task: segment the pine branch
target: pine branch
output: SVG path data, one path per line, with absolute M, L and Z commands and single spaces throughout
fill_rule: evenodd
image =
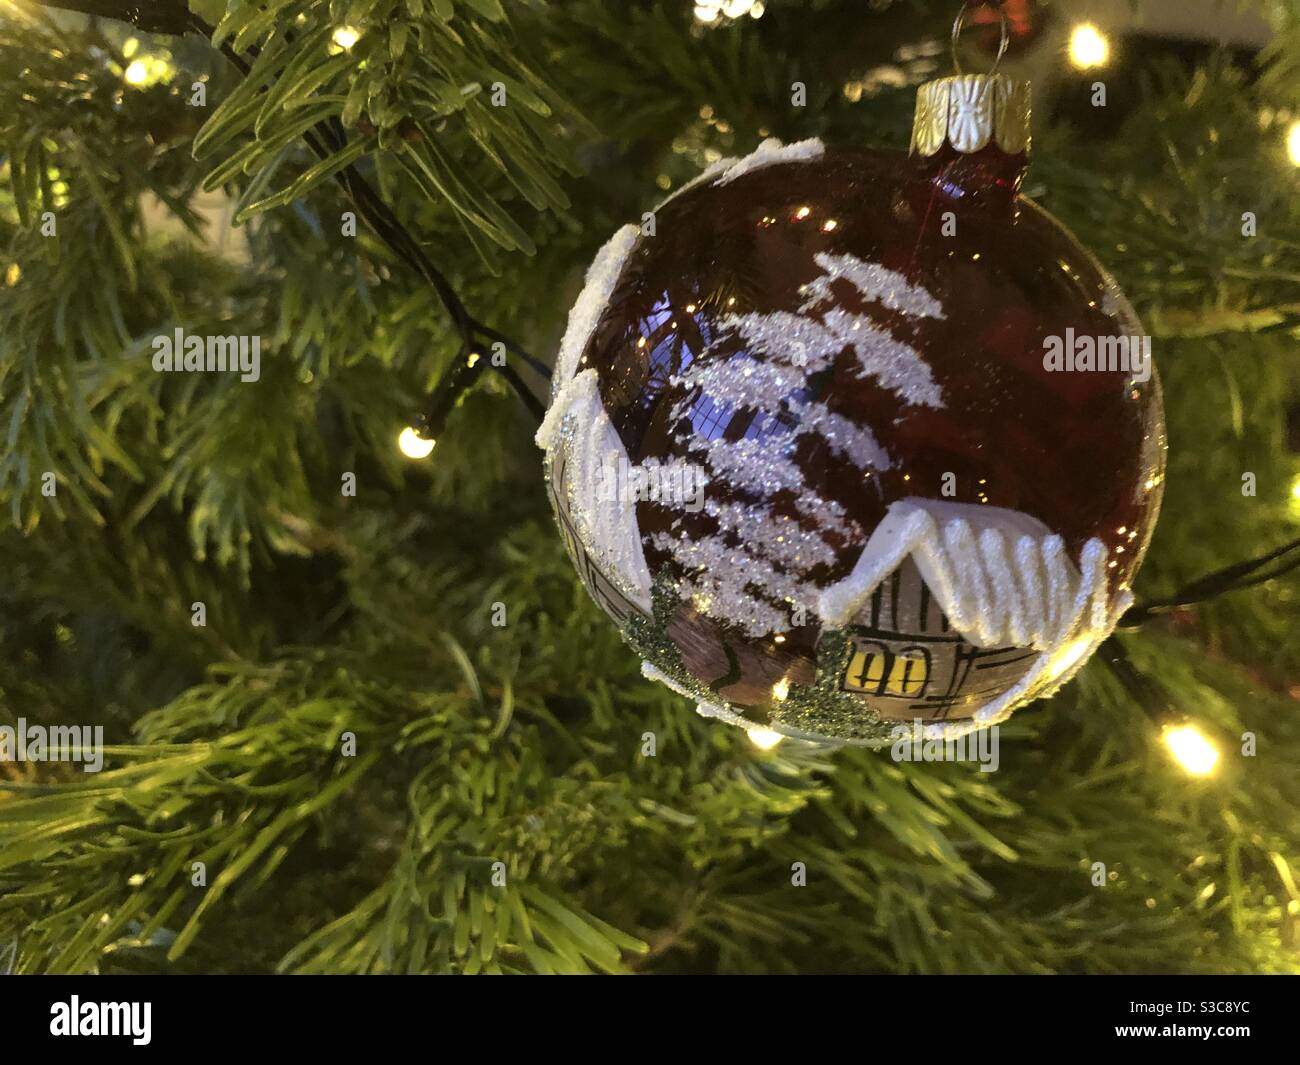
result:
M 394 252 L 435 290 L 462 342 L 452 366 L 435 387 L 431 403 L 419 421 L 421 434 L 431 438 L 440 434 L 446 418 L 459 396 L 479 378 L 486 366 L 493 365 L 537 420 L 544 416 L 544 408 L 513 367 L 497 365 L 474 350 L 481 345 L 499 342 L 547 379 L 550 372 L 518 342 L 472 317 L 450 282 L 364 177 L 350 163 L 333 174 L 361 217 Z M 45 6 L 114 18 L 153 32 L 172 34 L 196 32 L 210 38 L 214 28 L 188 9 L 182 0 L 169 0 L 154 7 L 116 0 L 37 0 Z M 336 157 L 348 143 L 338 119 L 322 120 L 303 134 L 303 140 L 322 163 Z M 221 52 L 247 78 L 251 67 L 227 40 L 222 43 Z

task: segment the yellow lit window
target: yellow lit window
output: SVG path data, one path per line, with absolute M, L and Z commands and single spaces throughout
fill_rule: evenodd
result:
M 921 648 L 908 648 L 893 658 L 886 687 L 887 694 L 911 697 L 917 696 L 924 690 L 928 677 L 929 662 L 927 653 Z

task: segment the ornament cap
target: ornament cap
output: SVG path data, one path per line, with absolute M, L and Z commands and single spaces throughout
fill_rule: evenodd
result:
M 1027 153 L 1030 146 L 1031 93 L 1029 83 L 998 74 L 959 74 L 925 83 L 918 89 L 911 145 L 911 152 L 927 157 L 936 154 L 946 143 L 959 153 L 970 154 L 980 151 L 992 143 L 1009 155 Z

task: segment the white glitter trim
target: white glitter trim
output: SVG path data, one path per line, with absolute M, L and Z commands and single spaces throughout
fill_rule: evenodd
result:
M 545 416 L 535 435 L 535 443 L 542 450 L 549 451 L 555 444 L 565 416 L 575 400 L 587 386 L 583 382 L 587 374 L 596 379 L 595 369 L 589 369 L 566 381 L 554 395 Z
M 762 142 L 754 152 L 742 158 L 727 157 L 710 164 L 698 175 L 675 190 L 656 206 L 656 211 L 689 190 L 707 184 L 726 184 L 747 173 L 772 165 L 804 161 L 817 158 L 824 154 L 824 146 L 819 139 L 813 138 L 783 146 L 778 138 L 768 138 Z
M 655 207 L 656 212 L 661 209 L 670 202 L 686 192 L 701 185 L 710 184 L 717 178 L 731 167 L 737 164 L 741 160 L 735 157 L 726 157 L 708 165 L 696 176 L 672 192 Z
M 657 667 L 648 661 L 643 660 L 641 670 L 643 677 L 662 684 L 677 694 L 696 702 L 696 712 L 702 717 L 720 720 L 726 723 L 749 729 L 755 727 L 755 723 L 746 719 L 725 706 L 699 700 L 697 696 L 679 684 Z
M 762 142 L 754 152 L 729 166 L 716 181 L 717 185 L 725 185 L 748 173 L 772 165 L 806 161 L 821 157 L 824 153 L 824 146 L 818 138 L 811 138 L 783 146 L 778 138 L 768 138 Z
M 1071 635 L 1086 608 L 1090 628 L 1104 623 L 1106 610 L 1105 545 L 1094 537 L 1084 546 L 1078 569 L 1066 555 L 1061 537 L 1042 533 L 1017 535 L 999 519 L 1000 508 L 969 507 L 969 517 L 952 517 L 941 525 L 930 512 L 931 502 L 911 497 L 894 503 L 871 537 L 851 575 L 822 592 L 819 612 L 825 625 L 836 628 L 848 623 L 879 585 L 907 555 L 912 555 L 929 589 L 955 629 L 977 647 L 1016 646 L 1051 652 Z
M 640 231 L 637 226 L 629 224 L 619 229 L 597 254 L 586 274 L 585 285 L 570 311 L 567 325 L 557 358 L 552 381 L 552 397 L 557 396 L 562 388 L 577 374 L 581 354 L 609 300 L 627 257 L 635 243 Z
M 610 490 L 610 471 L 629 468 L 626 450 L 600 399 L 597 373 L 589 368 L 576 375 L 553 404 L 546 421 L 556 418 L 548 430 L 555 446 L 565 448 L 570 466 L 570 515 L 578 538 L 601 571 L 626 591 L 639 608 L 649 614 L 651 605 L 651 578 L 645 558 L 636 513 L 636 499 L 633 493 Z M 555 427 L 563 421 L 563 433 Z
M 954 738 L 1004 720 L 1028 693 L 1049 694 L 1070 679 L 1109 634 L 1134 597 L 1126 590 L 1107 600 L 1107 549 L 1100 539 L 1090 539 L 1082 549 L 1078 567 L 1066 556 L 1063 541 L 1030 516 L 1018 512 L 913 498 L 896 501 L 871 537 L 851 575 L 822 592 L 819 612 L 826 629 L 846 625 L 890 573 L 910 553 L 940 608 L 959 632 L 974 645 L 1030 647 L 1041 652 L 1038 661 L 1017 684 L 979 709 L 970 720 L 926 725 L 926 737 Z

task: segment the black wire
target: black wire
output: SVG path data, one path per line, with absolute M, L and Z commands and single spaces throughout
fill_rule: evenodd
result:
M 1231 592 L 1259 585 L 1300 568 L 1300 539 L 1296 539 L 1264 555 L 1236 563 L 1206 575 L 1191 582 L 1169 597 L 1137 603 L 1120 618 L 1119 627 L 1126 629 L 1136 628 L 1152 618 L 1179 608 L 1205 602 Z M 1288 556 L 1295 555 L 1270 570 L 1259 572 L 1270 563 Z
M 1114 676 L 1153 723 L 1162 726 L 1182 718 L 1171 706 L 1160 688 L 1132 664 L 1122 643 L 1117 636 L 1109 636 L 1098 648 L 1097 655 L 1111 670 Z
M 467 366 L 467 357 L 481 340 L 501 342 L 508 352 L 520 358 L 544 380 L 550 380 L 550 369 L 507 335 L 474 319 L 447 278 L 440 272 L 419 243 L 407 232 L 393 211 L 352 164 L 338 171 L 333 177 L 356 206 L 360 215 L 400 259 L 433 287 L 462 339 L 460 353 L 435 384 L 427 410 L 416 419 L 420 435 L 430 439 L 439 435 L 457 399 L 480 375 L 481 367 L 489 361 L 480 357 L 472 368 Z M 314 155 L 323 160 L 347 144 L 346 132 L 336 115 L 305 131 L 302 138 Z M 513 367 L 492 364 L 539 423 L 546 410 Z M 250 65 L 226 42 L 220 50 L 242 75 L 248 76 Z M 210 36 L 211 26 L 194 14 L 189 22 L 197 32 Z

